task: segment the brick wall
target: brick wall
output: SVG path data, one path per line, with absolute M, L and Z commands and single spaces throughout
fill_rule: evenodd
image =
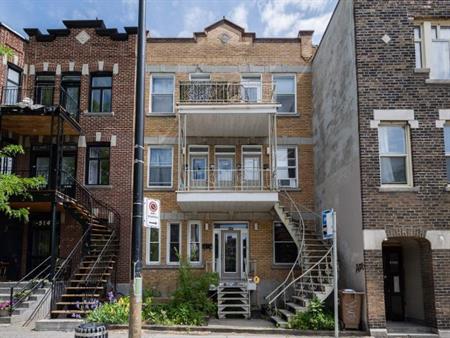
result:
M 24 63 L 24 52 L 26 41 L 8 28 L 1 24 L 0 25 L 0 44 L 8 47 L 12 49 L 15 57 L 10 57 L 5 65 L 3 57 L 0 57 L 0 87 L 6 86 L 7 73 L 8 63 L 15 65 L 22 68 Z

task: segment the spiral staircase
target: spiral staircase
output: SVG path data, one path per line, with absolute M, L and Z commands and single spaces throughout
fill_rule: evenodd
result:
M 300 206 L 291 197 L 287 191 L 279 192 L 280 198 L 274 209 L 279 218 L 290 234 L 298 248 L 298 255 L 285 280 L 274 289 L 270 294 L 265 297 L 273 322 L 279 327 L 287 328 L 290 317 L 299 312 L 305 311 L 310 301 L 315 298 L 324 301 L 333 291 L 333 262 L 331 241 L 323 240 L 319 231 L 320 217 Z M 306 213 L 314 215 L 312 220 L 303 218 Z

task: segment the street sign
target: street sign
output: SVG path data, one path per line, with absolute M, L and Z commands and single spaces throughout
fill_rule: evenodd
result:
M 145 198 L 144 199 L 144 226 L 150 228 L 160 228 L 160 201 L 155 199 Z
M 330 210 L 326 210 L 322 211 L 322 231 L 323 239 L 332 239 L 335 226 L 334 221 L 335 223 L 335 213 L 333 209 L 328 209 Z

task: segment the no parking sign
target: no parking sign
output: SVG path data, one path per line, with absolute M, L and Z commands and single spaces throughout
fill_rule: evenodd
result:
M 155 199 L 145 198 L 144 199 L 144 225 L 145 227 L 154 228 L 160 228 L 160 201 Z

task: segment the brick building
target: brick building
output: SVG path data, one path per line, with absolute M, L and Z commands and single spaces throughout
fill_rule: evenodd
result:
M 365 317 L 372 334 L 407 333 L 409 323 L 422 324 L 446 337 L 450 334 L 450 301 L 448 287 L 450 280 L 450 237 L 448 196 L 449 168 L 448 153 L 450 145 L 448 121 L 450 103 L 449 80 L 450 1 L 347 1 L 341 0 L 337 7 L 313 61 L 314 134 L 315 154 L 316 197 L 318 209 L 333 207 L 337 210 L 341 277 L 339 287 L 356 289 L 366 293 Z
M 25 224 L 4 220 L 2 230 L 0 260 L 7 269 L 3 278 L 17 280 L 44 262 L 40 269 L 45 267 L 52 252 L 52 238 L 56 238 L 56 255 L 61 258 L 62 266 L 90 266 L 82 271 L 71 270 L 69 274 L 73 280 L 66 290 L 91 290 L 95 287 L 80 279 L 101 275 L 95 262 L 100 255 L 102 260 L 107 258 L 116 273 L 105 272 L 102 277 L 128 285 L 131 232 L 132 178 L 135 76 L 137 28 L 127 26 L 123 32 L 105 26 L 102 20 L 63 20 L 65 28 L 48 30 L 45 34 L 34 28 L 25 29 L 30 39 L 25 39 L 5 26 L 0 27 L 0 42 L 13 49 L 14 55 L 4 59 L 0 67 L 0 78 L 2 82 L 1 109 L 1 144 L 16 143 L 23 145 L 25 154 L 12 159 L 2 159 L 2 172 L 13 172 L 24 177 L 43 176 L 48 183 L 40 190 L 33 193 L 33 201 L 14 200 L 11 205 L 30 207 L 30 222 Z M 68 301 L 57 309 L 64 314 L 71 308 Z

